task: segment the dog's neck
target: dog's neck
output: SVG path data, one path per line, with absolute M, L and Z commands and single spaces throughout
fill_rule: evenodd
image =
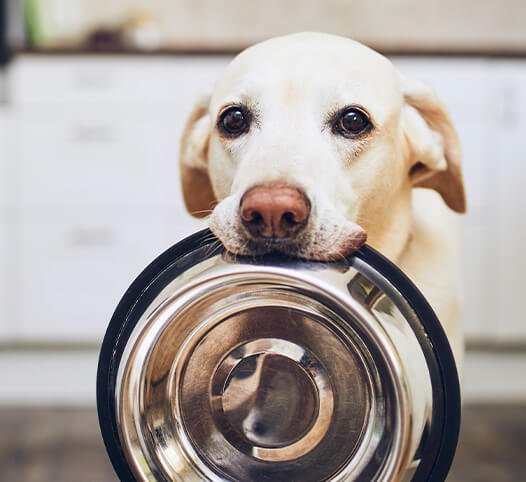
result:
M 412 197 L 410 191 L 405 195 L 399 197 L 395 203 L 391 204 L 388 210 L 384 211 L 383 216 L 379 219 L 375 219 L 374 225 L 367 226 L 367 243 L 385 256 L 394 263 L 398 262 L 403 254 L 411 238 L 413 223 Z

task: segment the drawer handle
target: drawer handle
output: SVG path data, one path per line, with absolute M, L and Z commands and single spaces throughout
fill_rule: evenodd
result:
M 110 143 L 115 142 L 116 137 L 114 129 L 106 125 L 98 125 L 78 124 L 73 127 L 71 135 L 73 142 L 100 143 Z
M 113 241 L 113 234 L 111 228 L 102 227 L 98 228 L 94 227 L 95 228 L 78 228 L 73 230 L 70 235 L 70 240 L 71 244 L 81 247 L 101 247 L 111 245 Z
M 73 87 L 80 89 L 95 89 L 100 90 L 108 88 L 114 83 L 112 78 L 107 73 L 89 72 L 78 72 L 73 78 Z

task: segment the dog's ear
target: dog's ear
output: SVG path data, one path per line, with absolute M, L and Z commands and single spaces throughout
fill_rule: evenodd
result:
M 211 123 L 210 117 L 208 112 L 210 99 L 210 95 L 206 94 L 198 99 L 186 123 L 181 140 L 179 165 L 182 189 L 185 205 L 189 213 L 194 217 L 201 218 L 208 215 L 217 202 L 208 173 L 208 164 L 207 159 L 210 135 Z
M 425 83 L 409 79 L 400 75 L 402 91 L 404 99 L 403 114 L 403 129 L 410 149 L 411 161 L 409 175 L 413 186 L 429 188 L 437 190 L 448 206 L 455 211 L 461 213 L 466 212 L 466 200 L 462 174 L 460 145 L 456 131 L 445 108 L 436 95 L 432 88 Z

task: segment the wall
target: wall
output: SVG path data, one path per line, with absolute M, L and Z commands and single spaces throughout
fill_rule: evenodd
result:
M 401 0 L 395 1 L 377 0 L 268 0 L 264 2 L 196 0 L 122 0 L 111 2 L 104 0 L 33 0 L 42 16 L 43 40 L 46 45 L 80 40 L 89 31 L 96 27 L 115 28 L 138 16 L 153 18 L 159 26 L 164 47 L 182 50 L 238 50 L 263 39 L 298 31 L 321 31 L 349 36 L 381 51 L 504 52 L 526 52 L 526 31 L 524 27 L 525 5 L 522 0 L 464 0 L 460 2 L 453 0 Z

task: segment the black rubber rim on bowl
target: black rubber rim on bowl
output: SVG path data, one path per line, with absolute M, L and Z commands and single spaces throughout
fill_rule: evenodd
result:
M 149 264 L 130 286 L 118 304 L 108 326 L 100 351 L 97 374 L 97 406 L 100 429 L 109 458 L 121 481 L 135 481 L 122 449 L 118 433 L 115 402 L 117 372 L 124 349 L 133 329 L 144 311 L 166 285 L 178 275 L 190 267 L 190 262 L 185 263 L 184 256 L 198 249 L 203 248 L 203 260 L 221 253 L 224 249 L 209 230 L 205 229 L 186 238 L 168 249 Z M 444 481 L 448 473 L 457 447 L 460 425 L 460 391 L 457 370 L 447 338 L 434 312 L 424 297 L 411 281 L 392 263 L 371 247 L 364 246 L 351 256 L 361 259 L 383 276 L 398 289 L 415 312 L 423 327 L 437 361 L 441 382 L 440 387 L 433 386 L 434 405 L 438 401 L 442 423 L 433 423 L 427 437 L 437 437 L 438 443 L 432 453 L 425 452 L 412 480 L 416 482 L 425 481 Z

